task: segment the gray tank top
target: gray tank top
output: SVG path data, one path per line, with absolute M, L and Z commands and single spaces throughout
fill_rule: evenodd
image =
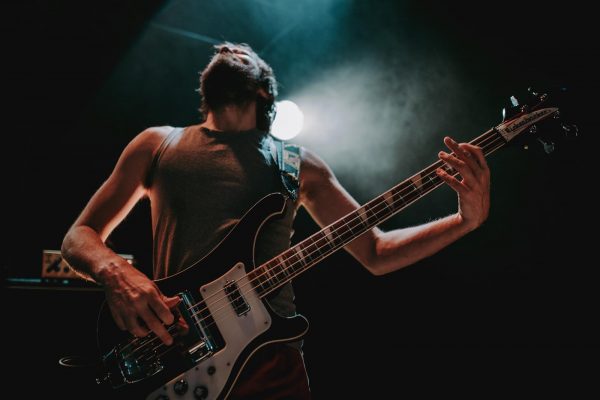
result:
M 148 183 L 152 214 L 154 274 L 155 279 L 166 277 L 186 268 L 205 255 L 224 238 L 250 207 L 267 194 L 283 191 L 278 168 L 272 157 L 266 133 L 258 130 L 239 132 L 217 132 L 202 128 L 177 128 L 165 139 L 154 160 Z M 255 247 L 255 262 L 259 265 L 289 248 L 293 232 L 292 225 L 298 205 L 289 199 L 284 218 L 271 220 L 263 226 Z M 276 312 L 284 316 L 291 316 L 295 314 L 293 287 L 289 283 L 268 300 Z M 223 266 L 225 272 L 231 266 Z

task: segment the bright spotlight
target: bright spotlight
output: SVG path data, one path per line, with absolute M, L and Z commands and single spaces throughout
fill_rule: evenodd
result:
M 287 140 L 296 136 L 302 129 L 304 120 L 304 116 L 302 112 L 294 102 L 288 100 L 284 100 L 276 103 L 276 116 L 271 128 L 271 134 L 281 140 Z

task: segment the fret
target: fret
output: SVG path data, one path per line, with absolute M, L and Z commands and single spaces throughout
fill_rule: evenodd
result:
M 418 191 L 414 185 L 411 180 L 411 182 L 406 182 L 402 185 L 406 187 L 404 187 L 402 193 L 403 193 L 403 197 L 407 203 L 411 203 L 420 197 L 419 191 Z
M 323 254 L 322 250 L 328 245 L 328 241 L 323 232 L 322 231 L 320 232 L 315 233 L 317 234 L 312 235 L 312 244 L 311 251 L 318 255 L 319 256 Z
M 365 206 L 356 210 L 355 214 L 358 214 L 364 226 L 371 226 L 371 224 L 369 221 L 368 214 L 367 216 L 366 206 Z
M 394 200 L 392 195 L 389 191 L 384 193 L 383 193 L 381 197 L 383 198 L 385 202 L 384 204 L 386 204 L 391 212 L 395 211 L 394 210 Z
M 400 187 L 396 187 L 391 190 L 392 196 L 393 199 L 396 206 L 396 208 L 405 206 L 406 202 L 401 192 L 401 188 Z
M 373 215 L 373 219 L 378 222 L 382 220 L 387 214 L 387 206 L 384 200 L 380 196 L 368 204 L 368 212 Z
M 340 239 L 341 240 L 345 242 L 347 240 L 353 237 L 352 232 L 349 227 L 345 223 L 343 219 L 338 221 L 332 225 L 332 229 L 336 231 L 337 235 Z
M 255 280 L 253 279 L 254 282 L 257 282 L 256 288 L 260 288 L 260 291 L 265 292 L 270 288 L 270 285 L 267 278 L 264 273 L 264 266 L 262 267 L 257 268 L 251 273 L 256 275 L 255 276 Z
M 318 255 L 319 254 L 315 253 L 313 248 L 314 246 L 311 241 L 311 240 L 310 236 L 306 241 L 300 244 L 302 251 L 304 255 L 304 259 L 307 264 L 311 264 Z
M 297 269 L 303 268 L 306 264 L 305 253 L 302 249 L 301 246 L 295 246 L 294 249 L 296 251 L 296 255 L 295 256 L 293 256 L 298 258 L 298 262 L 294 264 L 294 269 L 299 268 Z
M 274 264 L 271 268 L 271 269 L 273 272 L 273 278 L 277 281 L 283 279 L 282 273 L 283 267 L 280 263 L 274 263 Z M 277 260 L 278 259 L 274 260 L 277 261 Z
M 422 193 L 422 185 L 423 185 L 422 181 L 422 177 L 420 173 L 415 175 L 411 178 L 411 182 L 414 188 L 420 193 Z
M 425 183 L 424 182 L 424 186 L 427 186 L 426 190 L 432 189 L 433 188 L 440 182 L 440 178 L 436 175 L 433 173 L 431 173 L 427 175 L 427 179 Z
M 292 275 L 302 268 L 302 264 L 301 257 L 296 246 L 283 254 L 287 259 L 286 264 L 287 268 L 285 269 L 288 271 L 288 275 Z
M 266 264 L 265 263 L 264 268 L 265 274 L 263 274 L 267 279 L 268 280 L 268 284 L 271 285 L 273 284 L 274 276 L 274 272 L 272 269 L 271 265 L 269 265 L 273 262 L 270 262 Z
M 355 224 L 353 222 L 353 215 L 351 214 L 349 215 L 348 215 L 342 219 L 343 224 L 347 227 L 352 237 L 354 237 L 355 233 L 356 233 L 354 228 L 356 228 Z
M 286 260 L 285 259 L 285 252 L 284 255 L 279 257 L 276 259 L 279 263 L 281 265 L 282 271 L 282 277 L 283 279 L 287 279 L 288 278 L 290 273 L 288 264 Z
M 375 209 L 376 207 L 376 203 L 368 203 L 362 208 L 364 209 L 364 213 L 368 222 L 367 223 L 371 225 L 375 225 L 379 220 L 377 217 L 377 214 Z
M 368 227 L 368 225 L 364 223 L 364 221 L 359 217 L 357 212 L 355 212 L 350 215 L 349 220 L 349 224 L 351 227 L 353 231 L 361 233 L 362 232 Z
M 331 249 L 335 248 L 337 244 L 336 241 L 336 234 L 332 231 L 331 227 L 325 227 L 327 228 L 323 229 L 323 234 L 329 245 Z

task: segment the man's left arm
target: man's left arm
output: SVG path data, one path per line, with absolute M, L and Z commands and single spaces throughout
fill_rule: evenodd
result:
M 479 147 L 464 143 L 459 144 L 447 136 L 443 141 L 453 153 L 439 152 L 439 158 L 460 173 L 460 180 L 439 169 L 436 173 L 458 194 L 458 209 L 456 213 L 422 225 L 385 232 L 378 228 L 370 230 L 346 246 L 347 250 L 371 272 L 377 276 L 394 271 L 414 263 L 435 253 L 481 225 L 488 216 L 490 200 L 490 173 L 482 151 Z M 300 197 L 301 202 L 320 226 L 325 226 L 361 207 L 342 186 L 326 163 L 311 151 L 303 148 Z

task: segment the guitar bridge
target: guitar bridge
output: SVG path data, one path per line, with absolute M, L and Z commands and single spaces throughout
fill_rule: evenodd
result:
M 165 367 L 164 358 L 171 356 L 175 348 L 180 350 L 177 363 L 182 369 L 194 365 L 211 356 L 217 351 L 224 347 L 224 340 L 216 325 L 203 300 L 198 301 L 192 294 L 186 291 L 178 294 L 182 300 L 177 308 L 178 315 L 185 321 L 186 329 L 180 329 L 175 325 L 181 325 L 181 320 L 168 327 L 168 330 L 175 329 L 172 333 L 176 344 L 165 349 L 161 349 L 160 339 L 153 333 L 143 338 L 131 338 L 126 342 L 118 345 L 103 356 L 103 363 L 106 368 L 104 374 L 97 379 L 97 384 L 108 383 L 115 388 L 144 380 L 162 371 Z
M 179 310 L 181 315 L 190 327 L 193 327 L 188 334 L 182 337 L 180 343 L 187 348 L 187 354 L 190 356 L 193 363 L 197 363 L 209 357 L 215 352 L 223 347 L 224 343 L 223 339 L 211 315 L 208 310 L 204 301 L 197 302 L 195 298 L 187 291 L 180 294 L 182 302 L 179 306 Z

